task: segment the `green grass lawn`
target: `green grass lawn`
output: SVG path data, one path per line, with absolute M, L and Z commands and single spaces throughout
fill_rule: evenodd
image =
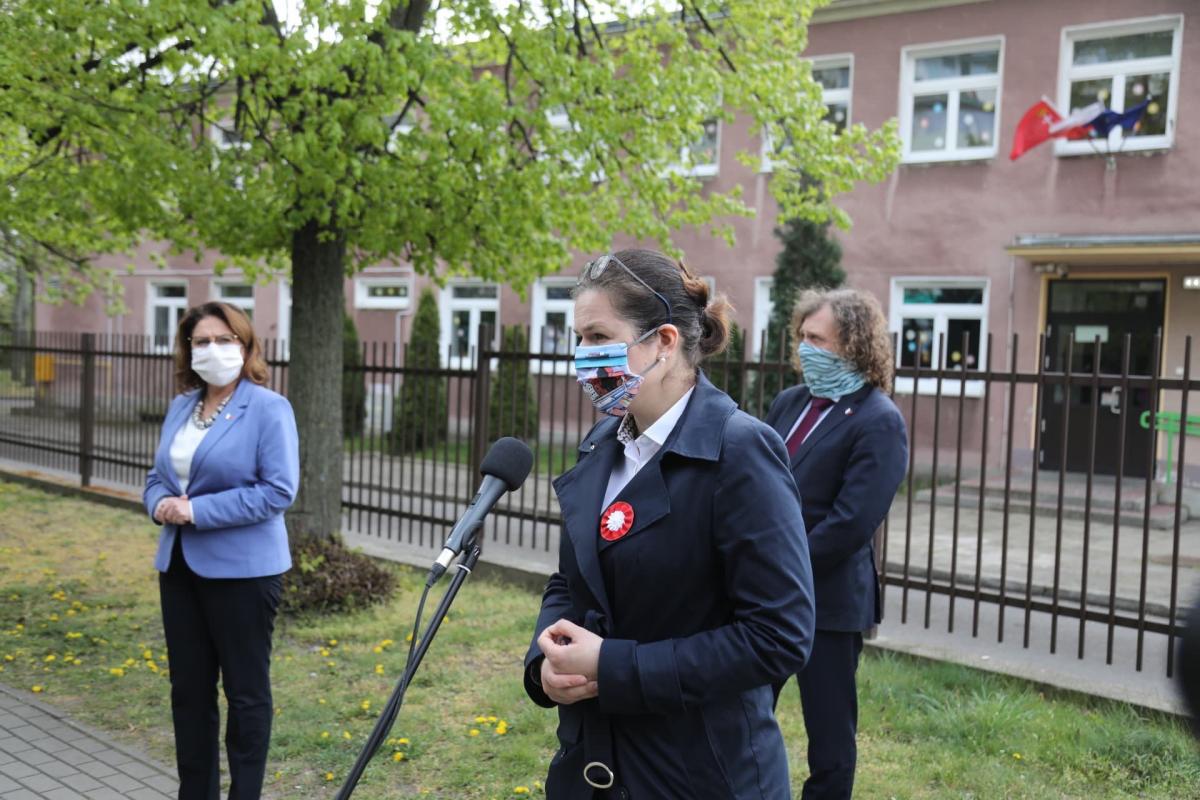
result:
M 1200 798 L 1200 762 L 1194 745 L 1178 722 L 1111 702 L 1044 693 L 1030 684 L 965 668 L 867 652 L 861 671 L 861 726 L 857 796 L 865 798 Z M 167 669 L 152 559 L 157 530 L 143 516 L 0 482 L 0 682 L 37 693 L 41 699 L 172 764 Z M 355 798 L 503 798 L 542 794 L 540 782 L 554 747 L 555 715 L 528 703 L 520 683 L 520 665 L 539 603 L 537 594 L 476 578 L 468 583 L 428 655 L 387 746 L 370 766 Z M 277 630 L 274 672 L 276 715 L 266 790 L 272 798 L 331 798 L 361 746 L 403 665 L 405 641 L 424 575 L 398 567 L 402 592 L 385 607 L 339 617 L 282 620 Z M 788 743 L 797 794 L 805 773 L 805 739 L 797 691 L 787 686 L 778 713 Z

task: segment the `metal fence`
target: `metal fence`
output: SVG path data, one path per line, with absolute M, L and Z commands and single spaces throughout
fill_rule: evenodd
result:
M 1139 671 L 1148 637 L 1165 650 L 1168 676 L 1182 626 L 1179 600 L 1200 586 L 1200 489 L 1191 489 L 1199 463 L 1187 439 L 1200 433 L 1200 418 L 1187 412 L 1199 383 L 1191 377 L 1191 338 L 1179 344 L 1183 364 L 1175 377 L 1130 374 L 1130 338 L 1126 337 L 1120 373 L 1102 373 L 1098 356 L 1081 372 L 1075 359 L 1056 372 L 1043 337 L 1035 344 L 1037 369 L 1021 371 L 1022 342 L 1013 336 L 995 369 L 990 336 L 979 355 L 985 369 L 925 368 L 919 362 L 897 369 L 895 401 L 908 422 L 911 443 L 907 478 L 875 543 L 885 594 L 900 593 L 900 622 L 968 628 L 971 636 L 1013 636 L 1015 618 L 1025 648 L 1042 636 L 1038 620 L 1047 619 L 1049 649 L 1101 647 L 1112 664 L 1119 631 L 1130 631 Z M 533 555 L 552 565 L 556 557 L 562 522 L 551 481 L 575 463 L 576 447 L 597 417 L 574 382 L 569 345 L 542 354 L 499 346 L 468 353 L 444 352 L 430 365 L 408 348 L 368 342 L 345 370 L 347 427 L 343 480 L 343 526 L 381 539 L 433 549 L 441 543 L 478 484 L 477 465 L 491 440 L 514 433 L 528 440 L 534 452 L 534 470 L 523 488 L 505 497 L 485 528 L 489 546 Z M 98 487 L 141 487 L 157 443 L 163 414 L 174 391 L 173 356 L 146 337 L 43 333 L 32 340 L 0 339 L 0 457 L 12 467 L 31 466 Z M 763 416 L 776 390 L 796 380 L 789 363 L 728 353 L 704 365 L 709 376 L 752 414 Z M 286 394 L 289 369 L 276 342 L 265 343 L 272 387 Z M 1067 341 L 1070 353 L 1102 345 Z M 1154 339 L 1154 363 L 1162 363 L 1162 341 Z M 960 352 L 978 352 L 965 337 Z M 494 341 L 484 330 L 477 341 Z

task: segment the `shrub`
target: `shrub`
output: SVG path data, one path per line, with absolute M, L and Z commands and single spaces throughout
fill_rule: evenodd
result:
M 449 414 L 446 379 L 442 374 L 406 371 L 394 405 L 393 424 L 390 441 L 393 453 L 418 452 L 443 441 L 447 434 Z M 415 316 L 404 366 L 406 370 L 440 370 L 439 346 L 440 326 L 437 302 L 431 289 L 427 288 L 422 293 Z
M 510 436 L 529 441 L 537 437 L 539 417 L 537 403 L 530 374 L 530 361 L 522 359 L 500 359 L 499 366 L 491 380 L 488 428 L 489 440 L 494 441 L 503 436 Z M 527 334 L 521 326 L 511 326 L 504 329 L 501 351 L 511 353 L 529 353 Z
M 397 581 L 394 573 L 370 557 L 346 547 L 339 535 L 326 538 L 307 537 L 289 542 L 294 568 L 284 575 L 281 611 L 292 614 L 311 612 L 324 613 L 350 610 L 384 602 L 394 594 Z

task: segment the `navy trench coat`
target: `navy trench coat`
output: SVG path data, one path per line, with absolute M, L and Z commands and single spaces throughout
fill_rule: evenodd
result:
M 532 645 L 525 660 L 525 689 L 543 707 L 555 706 L 532 676 L 541 673 L 537 635 L 561 617 L 602 635 L 597 698 L 559 707 L 558 748 L 546 780 L 549 800 L 620 797 L 632 800 L 781 799 L 791 797 L 786 751 L 774 714 L 772 685 L 803 669 L 811 649 L 815 618 L 811 567 L 800 505 L 783 442 L 775 431 L 742 411 L 702 375 L 677 426 L 656 455 L 615 498 L 632 506 L 635 520 L 626 535 L 612 543 L 599 537 L 601 506 L 611 472 L 623 454 L 615 418 L 599 421 L 581 444 L 578 464 L 554 482 L 564 519 L 559 568 L 547 583 Z M 596 793 L 583 778 L 583 766 L 601 756 L 613 763 L 615 789 Z

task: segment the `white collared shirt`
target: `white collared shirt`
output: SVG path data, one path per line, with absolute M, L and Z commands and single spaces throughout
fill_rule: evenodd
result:
M 812 405 L 811 400 L 806 405 L 800 414 L 784 439 L 785 442 L 789 441 L 798 428 L 810 411 Z M 805 440 L 810 436 L 829 414 L 840 400 L 840 397 L 829 398 L 833 401 L 821 414 L 819 418 L 805 436 Z
M 657 420 L 635 439 L 632 435 L 631 428 L 633 422 L 632 415 L 628 414 L 623 418 L 618 430 L 618 441 L 624 445 L 624 459 L 615 466 L 610 476 L 601 511 L 608 508 L 615 498 L 645 464 L 649 462 L 663 445 L 679 421 L 696 387 L 692 387 Z

